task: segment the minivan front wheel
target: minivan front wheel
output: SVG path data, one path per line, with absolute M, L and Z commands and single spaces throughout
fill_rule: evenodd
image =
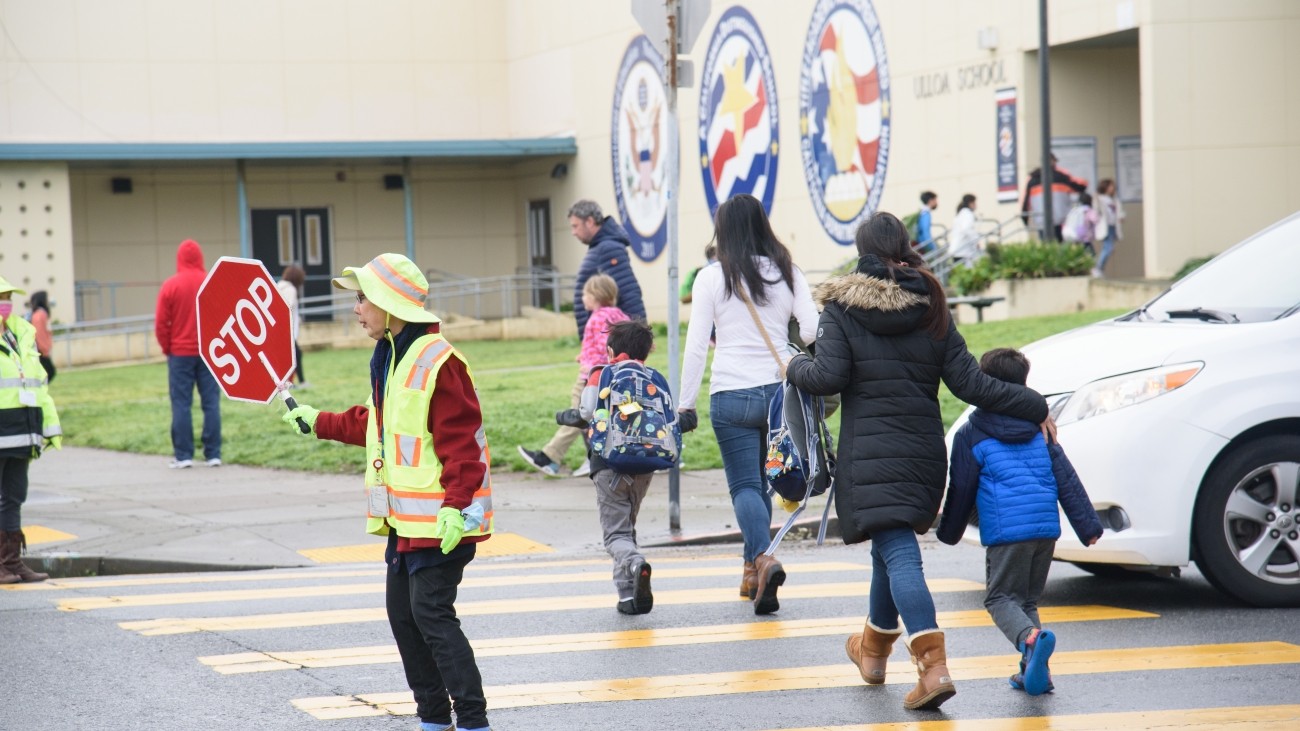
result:
M 1208 580 L 1219 589 L 1246 602 L 1260 606 L 1300 606 L 1300 507 L 1295 503 L 1300 494 L 1300 436 L 1278 435 L 1258 439 L 1235 448 L 1208 473 L 1198 498 L 1193 529 L 1199 567 Z

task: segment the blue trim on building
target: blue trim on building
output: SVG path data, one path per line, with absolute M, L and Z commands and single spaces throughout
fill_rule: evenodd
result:
M 189 143 L 0 143 L 0 161 L 148 161 L 264 159 L 273 160 L 296 159 L 383 158 L 511 158 L 540 157 L 577 154 L 575 137 L 408 141 Z

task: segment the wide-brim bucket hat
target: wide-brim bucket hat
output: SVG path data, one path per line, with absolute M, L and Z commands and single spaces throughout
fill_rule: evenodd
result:
M 387 253 L 376 257 L 363 267 L 345 267 L 340 276 L 331 280 L 336 288 L 360 292 L 376 306 L 395 317 L 407 322 L 430 323 L 441 322 L 440 318 L 425 308 L 428 292 L 428 281 L 414 262 L 401 254 Z
M 26 294 L 26 291 L 11 284 L 8 280 L 3 277 L 0 277 L 0 293 L 11 292 L 17 294 Z

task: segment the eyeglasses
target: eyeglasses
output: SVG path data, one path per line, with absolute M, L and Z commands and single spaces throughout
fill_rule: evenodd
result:
M 357 292 L 356 297 L 358 304 L 364 303 L 367 300 L 364 294 L 360 292 Z

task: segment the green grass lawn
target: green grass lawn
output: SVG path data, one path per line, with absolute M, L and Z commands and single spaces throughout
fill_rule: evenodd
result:
M 577 339 L 457 343 L 475 370 L 496 469 L 526 469 L 515 449 L 517 443 L 540 449 L 554 431 L 553 412 L 568 406 L 568 395 L 577 373 Z M 165 363 L 79 370 L 62 369 L 51 390 L 59 409 L 67 444 L 160 455 L 160 460 L 170 455 L 170 411 Z M 362 456 L 357 448 L 299 436 L 279 419 L 285 408 L 279 400 L 264 405 L 222 400 L 224 462 L 310 471 L 360 473 Z M 366 400 L 370 350 L 336 350 L 304 353 L 305 368 L 312 388 L 295 394 L 301 402 L 323 410 L 342 410 Z M 1117 310 L 960 326 L 975 356 L 995 347 L 1019 347 L 1049 335 L 1120 314 Z M 700 398 L 702 428 L 685 436 L 684 461 L 687 470 L 721 467 L 719 449 L 706 422 L 708 399 Z M 965 406 L 942 388 L 941 401 L 946 425 L 951 423 Z M 649 364 L 666 372 L 666 346 L 660 343 Z M 579 448 L 571 449 L 568 462 L 572 468 L 583 460 Z M 202 419 L 196 399 L 193 422 L 197 431 Z M 708 394 L 707 380 L 700 393 Z

